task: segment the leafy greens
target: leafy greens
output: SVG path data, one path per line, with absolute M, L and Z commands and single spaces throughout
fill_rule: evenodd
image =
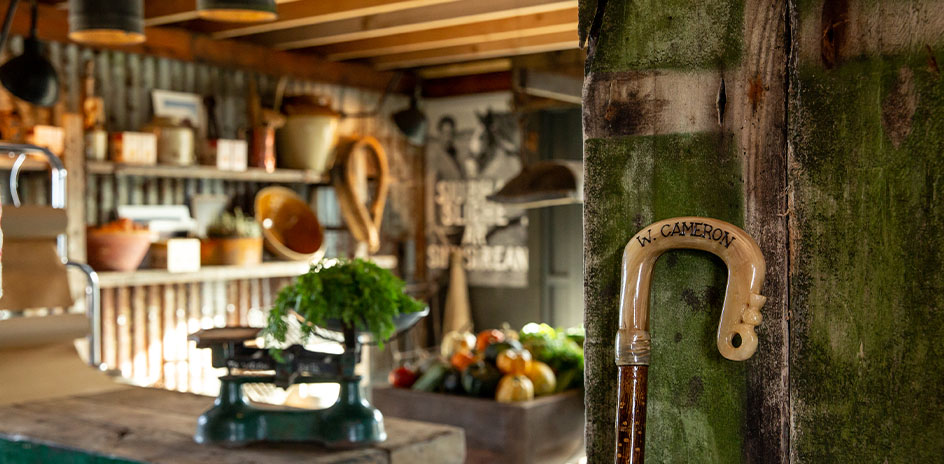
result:
M 267 325 L 262 334 L 269 340 L 285 343 L 289 327 L 287 319 L 293 310 L 309 323 L 300 325 L 304 342 L 318 329 L 314 326 L 324 327 L 329 320 L 338 320 L 344 325 L 369 332 L 380 343 L 392 336 L 395 330 L 394 319 L 398 314 L 418 312 L 425 308 L 425 304 L 404 293 L 405 283 L 387 270 L 381 268 L 374 263 L 360 259 L 352 260 L 322 261 L 313 265 L 309 272 L 298 277 L 294 283 L 281 290 L 268 316 Z

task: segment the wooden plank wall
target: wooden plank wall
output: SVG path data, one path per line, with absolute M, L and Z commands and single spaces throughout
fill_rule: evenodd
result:
M 185 337 L 198 329 L 228 325 L 262 325 L 265 313 L 279 289 L 291 280 L 278 278 L 112 288 L 102 289 L 102 362 L 137 384 L 210 394 L 218 392 L 217 371 L 209 366 L 209 352 L 198 350 Z M 60 72 L 64 94 L 62 111 L 79 112 L 82 82 L 86 61 L 95 62 L 96 93 L 104 97 L 108 131 L 138 130 L 151 119 L 150 90 L 159 88 L 215 96 L 217 120 L 222 137 L 232 137 L 247 127 L 246 105 L 249 78 L 256 78 L 261 96 L 273 95 L 280 78 L 233 69 L 113 51 L 98 51 L 71 44 L 49 43 L 48 55 Z M 194 193 L 241 195 L 248 199 L 267 184 L 213 179 L 174 179 L 88 174 L 86 186 L 85 221 L 92 226 L 114 219 L 116 206 L 129 204 L 187 204 Z M 388 97 L 379 117 L 341 120 L 339 132 L 343 135 L 362 134 L 375 136 L 383 144 L 391 161 L 393 181 L 384 222 L 384 236 L 396 238 L 417 237 L 415 218 L 421 216 L 416 199 L 423 188 L 413 170 L 422 164 L 417 154 L 398 133 L 387 115 L 406 106 L 408 100 L 398 94 Z M 327 256 L 345 256 L 354 246 L 345 230 L 332 188 L 292 185 L 288 186 L 310 200 L 326 230 Z M 336 109 L 349 113 L 373 110 L 380 96 L 378 92 L 330 84 L 288 79 L 285 94 L 315 94 L 329 97 Z M 19 191 L 25 203 L 47 203 L 48 184 L 45 173 L 24 173 Z M 0 193 L 4 204 L 9 204 L 8 179 L 0 173 Z M 17 55 L 22 48 L 22 38 L 13 37 L 8 50 Z M 64 311 L 60 309 L 40 309 L 25 315 L 38 316 Z M 83 312 L 85 306 L 77 305 L 70 311 Z

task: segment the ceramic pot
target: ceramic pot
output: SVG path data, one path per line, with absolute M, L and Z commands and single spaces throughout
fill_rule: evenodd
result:
M 209 238 L 201 239 L 201 265 L 225 265 L 242 266 L 262 263 L 263 238 L 259 237 L 253 238 Z
M 138 268 L 148 252 L 153 234 L 147 231 L 118 232 L 110 231 L 97 231 L 91 228 L 87 233 L 87 260 L 89 265 L 97 271 L 133 271 Z
M 195 164 L 196 160 L 195 153 L 195 135 L 193 129 L 177 120 L 163 117 L 156 117 L 148 129 L 157 135 L 157 157 L 160 164 L 183 166 L 189 166 Z
M 319 174 L 326 172 L 331 166 L 332 160 L 332 150 L 335 145 L 339 118 L 334 115 L 327 114 L 323 115 L 296 115 L 288 116 L 284 126 L 277 131 L 277 150 L 280 168 L 312 170 Z

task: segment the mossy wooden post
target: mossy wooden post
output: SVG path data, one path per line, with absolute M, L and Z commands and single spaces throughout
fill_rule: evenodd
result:
M 944 263 L 944 83 L 938 63 L 944 58 L 944 2 L 937 0 L 912 1 L 838 0 L 834 1 L 798 1 L 791 13 L 792 35 L 789 119 L 790 251 L 790 370 L 793 419 L 790 449 L 794 462 L 941 462 L 944 451 Z
M 754 358 L 743 364 L 724 360 L 715 348 L 714 337 L 725 288 L 726 271 L 721 261 L 696 251 L 671 251 L 659 260 L 654 271 L 651 303 L 652 363 L 649 374 L 649 412 L 646 452 L 649 462 L 784 462 L 787 429 L 786 376 L 785 180 L 784 104 L 786 89 L 785 3 L 778 1 L 607 1 L 581 3 L 582 30 L 589 32 L 587 73 L 584 92 L 586 191 L 585 215 L 587 403 L 588 456 L 591 462 L 613 462 L 616 383 L 614 352 L 621 251 L 631 237 L 646 224 L 673 216 L 692 215 L 715 217 L 744 227 L 764 250 L 769 274 L 763 293 L 769 297 L 759 335 L 763 343 Z
M 582 0 L 580 32 L 589 57 L 584 88 L 587 450 L 590 463 L 613 462 L 617 379 L 614 356 L 620 253 L 629 238 L 645 224 L 676 215 L 705 215 L 741 225 L 761 245 L 768 267 L 759 349 L 745 365 L 722 360 L 712 342 L 724 290 L 724 264 L 698 252 L 671 252 L 661 259 L 654 272 L 651 316 L 652 350 L 646 454 L 650 462 L 936 462 L 944 452 L 944 344 L 944 298 L 944 241 L 938 231 L 944 228 L 944 84 L 938 63 L 944 52 L 944 4 L 940 0 L 656 1 Z

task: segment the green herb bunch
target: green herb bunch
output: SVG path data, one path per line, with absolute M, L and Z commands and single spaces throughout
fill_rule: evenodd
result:
M 211 223 L 207 227 L 206 233 L 208 238 L 256 238 L 261 237 L 261 229 L 259 225 L 253 217 L 245 215 L 240 208 L 236 208 L 232 213 L 226 212 L 222 213 Z
M 317 326 L 324 327 L 328 320 L 339 320 L 345 325 L 370 332 L 380 344 L 395 332 L 394 317 L 400 314 L 417 312 L 424 309 L 425 304 L 404 293 L 404 283 L 389 271 L 381 268 L 374 263 L 359 259 L 329 263 L 325 261 L 313 265 L 308 273 L 298 277 L 295 282 L 280 292 L 268 316 L 267 327 L 262 331 L 267 340 L 285 343 L 288 327 L 287 317 L 292 310 L 311 324 L 301 324 L 303 341 L 313 335 Z

